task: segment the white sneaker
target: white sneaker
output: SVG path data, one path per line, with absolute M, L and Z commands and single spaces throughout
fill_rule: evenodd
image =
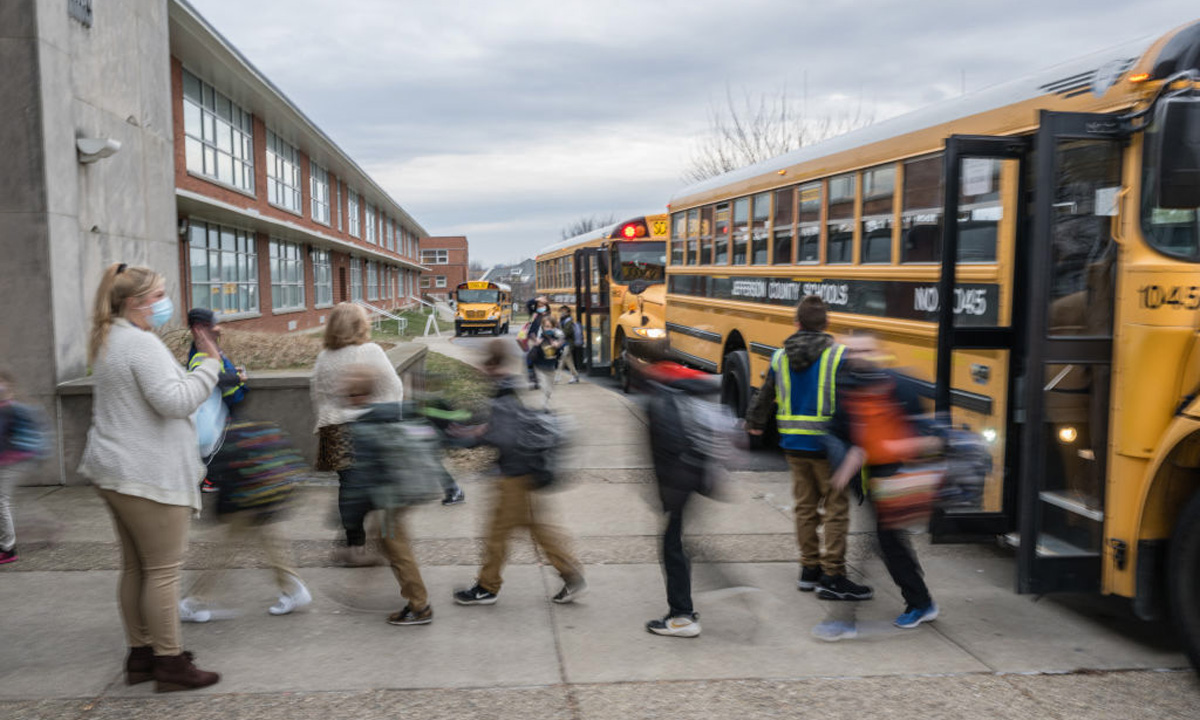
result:
M 701 628 L 696 613 L 690 616 L 684 615 L 669 615 L 663 618 L 649 621 L 646 625 L 647 631 L 659 635 L 690 638 L 700 636 Z
M 306 606 L 312 602 L 311 594 L 305 585 L 298 579 L 293 579 L 294 587 L 290 593 L 282 593 L 276 603 L 268 609 L 271 615 L 284 615 L 289 614 L 295 610 Z
M 211 611 L 197 598 L 193 597 L 186 597 L 181 600 L 179 604 L 179 616 L 181 622 L 198 623 L 206 623 L 213 619 Z

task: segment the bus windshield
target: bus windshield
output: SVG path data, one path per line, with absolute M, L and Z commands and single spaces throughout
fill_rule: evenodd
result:
M 495 303 L 499 302 L 499 291 L 494 289 L 462 289 L 457 291 L 457 298 L 459 303 Z
M 612 281 L 626 283 L 638 280 L 653 283 L 663 282 L 665 275 L 666 256 L 664 242 L 622 242 L 612 245 Z

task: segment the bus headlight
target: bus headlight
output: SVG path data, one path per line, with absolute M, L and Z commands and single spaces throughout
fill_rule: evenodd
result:
M 986 442 L 990 444 L 995 443 L 998 438 L 998 432 L 993 428 L 987 428 L 981 431 L 981 435 Z
M 659 328 L 650 328 L 638 327 L 633 329 L 633 333 L 640 337 L 648 339 L 661 339 L 666 337 L 666 330 Z
M 1069 426 L 1063 426 L 1058 431 L 1058 438 L 1061 443 L 1066 444 L 1074 443 L 1078 434 L 1076 428 Z

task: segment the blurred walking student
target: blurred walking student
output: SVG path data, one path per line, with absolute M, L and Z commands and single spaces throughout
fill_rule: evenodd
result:
M 370 325 L 364 310 L 354 303 L 344 302 L 335 306 L 331 312 L 324 336 L 324 348 L 316 359 L 310 387 L 319 441 L 316 469 L 320 471 L 337 471 L 339 478 L 339 512 L 345 535 L 346 547 L 340 559 L 347 566 L 375 565 L 375 560 L 367 554 L 364 518 L 371 507 L 353 492 L 346 492 L 347 472 L 351 467 L 352 459 L 347 425 L 364 412 L 361 408 L 347 406 L 341 390 L 349 367 L 360 365 L 376 368 L 380 376 L 372 395 L 366 401 L 370 403 L 398 403 L 403 401 L 403 385 L 380 345 L 370 342 Z
M 297 481 L 306 468 L 303 460 L 286 434 L 274 423 L 243 420 L 235 420 L 227 427 L 223 444 L 210 463 L 208 471 L 219 491 L 217 507 L 218 516 L 226 531 L 216 562 L 202 573 L 180 604 L 180 617 L 183 622 L 202 623 L 228 616 L 228 612 L 215 609 L 210 604 L 212 593 L 224 571 L 231 566 L 245 544 L 253 540 L 264 549 L 279 592 L 278 600 L 267 610 L 272 615 L 286 615 L 311 603 L 312 595 L 293 566 L 289 544 L 279 531 L 278 520 L 287 511 Z
M 192 654 L 183 651 L 178 607 L 181 560 L 186 547 L 189 518 L 201 508 L 199 485 L 204 473 L 196 432 L 190 417 L 215 388 L 221 367 L 217 345 L 206 329 L 196 329 L 196 347 L 209 355 L 190 372 L 185 372 L 153 330 L 167 323 L 175 313 L 162 276 L 150 269 L 118 263 L 107 267 L 97 290 L 88 349 L 93 381 L 93 415 L 79 472 L 92 481 L 110 511 L 121 547 L 122 565 L 118 596 L 129 649 L 124 672 L 128 685 L 154 680 L 158 691 L 186 690 L 216 684 L 220 675 L 195 668 Z
M 660 501 L 667 518 L 662 540 L 662 561 L 668 605 L 668 614 L 645 624 L 647 631 L 659 635 L 681 637 L 697 637 L 701 631 L 698 614 L 694 610 L 691 593 L 691 563 L 683 544 L 684 510 L 694 493 L 711 495 L 715 489 L 717 438 L 706 432 L 710 429 L 700 416 L 706 410 L 700 403 L 713 403 L 720 390 L 719 377 L 670 362 L 659 362 L 648 367 L 644 374 L 651 397 L 648 410 L 651 448 Z
M 221 394 L 222 400 L 232 416 L 236 406 L 242 402 L 247 391 L 245 386 L 246 376 L 245 369 L 234 364 L 221 349 L 220 356 L 222 367 L 218 381 L 217 389 Z M 206 328 L 220 349 L 221 328 L 215 314 L 208 308 L 194 308 L 188 311 L 187 320 L 189 331 L 195 333 L 195 327 Z M 199 351 L 194 341 L 189 348 L 187 365 L 190 372 L 203 360 L 209 355 Z M 202 482 L 201 487 L 202 492 L 216 492 L 217 488 L 207 476 Z
M 533 364 L 543 395 L 543 409 L 549 409 L 552 394 L 560 356 L 564 349 L 565 338 L 561 330 L 557 326 L 557 320 L 551 316 L 546 315 L 541 318 L 541 330 L 539 337 L 538 344 L 531 349 L 531 353 L 534 357 Z
M 518 334 L 517 341 L 525 355 L 525 363 L 530 385 L 533 389 L 538 389 L 540 385 L 538 375 L 535 370 L 535 361 L 538 355 L 538 347 L 541 342 L 541 335 L 543 328 L 543 319 L 549 317 L 549 300 L 544 296 L 539 296 L 529 302 L 530 314 L 530 319 Z
M 559 308 L 560 314 L 559 327 L 564 337 L 564 345 L 560 351 L 559 372 L 565 367 L 572 377 L 569 383 L 579 383 L 579 374 L 577 369 L 580 364 L 578 355 L 582 344 L 582 333 L 580 324 L 572 318 L 570 308 L 564 305 Z M 558 372 L 555 372 L 555 383 L 557 383 Z
M 839 491 L 858 479 L 863 468 L 868 495 L 875 506 L 879 546 L 884 564 L 901 592 L 907 607 L 893 622 L 898 627 L 908 629 L 936 619 L 939 611 L 924 581 L 923 572 L 908 538 L 907 528 L 921 500 L 915 495 L 908 495 L 910 489 L 921 493 L 919 478 L 912 477 L 908 464 L 941 450 L 942 440 L 934 435 L 932 423 L 920 419 L 923 410 L 917 393 L 910 383 L 881 367 L 878 342 L 868 335 L 846 337 L 844 370 L 837 379 L 837 408 L 829 425 L 830 460 L 838 463 L 831 482 Z M 841 629 L 841 637 L 853 636 L 853 627 Z
M 430 468 L 418 465 L 410 442 L 406 448 L 405 429 L 401 422 L 401 404 L 396 401 L 372 402 L 391 381 L 384 375 L 395 373 L 368 365 L 346 367 L 341 385 L 346 404 L 359 413 L 349 427 L 353 462 L 344 475 L 343 492 L 354 500 L 354 506 L 366 511 L 381 510 L 385 513 L 382 527 L 382 546 L 406 603 L 402 609 L 388 616 L 387 623 L 401 626 L 430 624 L 433 616 L 426 589 L 408 536 L 406 517 L 411 504 L 434 501 L 441 496 L 441 486 L 435 474 L 445 474 L 444 468 Z M 430 428 L 430 441 L 440 449 L 435 432 Z
M 17 402 L 15 398 L 16 385 L 14 377 L 5 371 L 0 369 L 0 565 L 17 562 L 15 526 L 12 511 L 12 497 L 18 483 L 35 469 L 38 461 L 47 454 L 48 446 L 45 422 L 33 407 Z
M 495 603 L 503 582 L 501 574 L 506 560 L 508 538 L 518 527 L 527 527 L 533 539 L 563 579 L 564 585 L 552 599 L 555 603 L 571 603 L 587 589 L 582 565 L 569 548 L 570 538 L 564 530 L 548 521 L 542 499 L 531 485 L 530 461 L 522 440 L 521 418 L 529 412 L 521 403 L 516 390 L 518 380 L 511 372 L 510 345 L 497 339 L 489 342 L 483 368 L 494 384 L 489 423 L 481 426 L 458 428 L 456 434 L 468 444 L 490 444 L 499 450 L 499 474 L 487 534 L 483 565 L 473 587 L 454 592 L 454 601 L 461 605 L 485 605 Z
M 830 485 L 830 467 L 823 439 L 827 423 L 835 411 L 835 380 L 845 352 L 826 331 L 828 325 L 826 304 L 818 295 L 804 297 L 797 305 L 795 318 L 797 331 L 786 339 L 782 348 L 774 353 L 764 383 L 745 416 L 749 434 L 762 435 L 774 410 L 782 447 L 791 471 L 797 540 L 801 554 L 801 570 L 797 584 L 800 591 L 816 591 L 819 598 L 831 600 L 866 600 L 873 596 L 872 588 L 851 581 L 846 574 L 845 555 L 849 521 L 849 502 L 844 492 Z M 817 531 L 823 527 L 824 549 Z

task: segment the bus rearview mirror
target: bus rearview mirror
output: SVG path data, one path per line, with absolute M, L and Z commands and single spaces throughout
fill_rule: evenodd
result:
M 1159 111 L 1158 123 L 1160 128 L 1157 147 L 1158 191 L 1157 205 L 1162 208 L 1189 209 L 1200 207 L 1200 97 L 1176 97 L 1164 100 Z

